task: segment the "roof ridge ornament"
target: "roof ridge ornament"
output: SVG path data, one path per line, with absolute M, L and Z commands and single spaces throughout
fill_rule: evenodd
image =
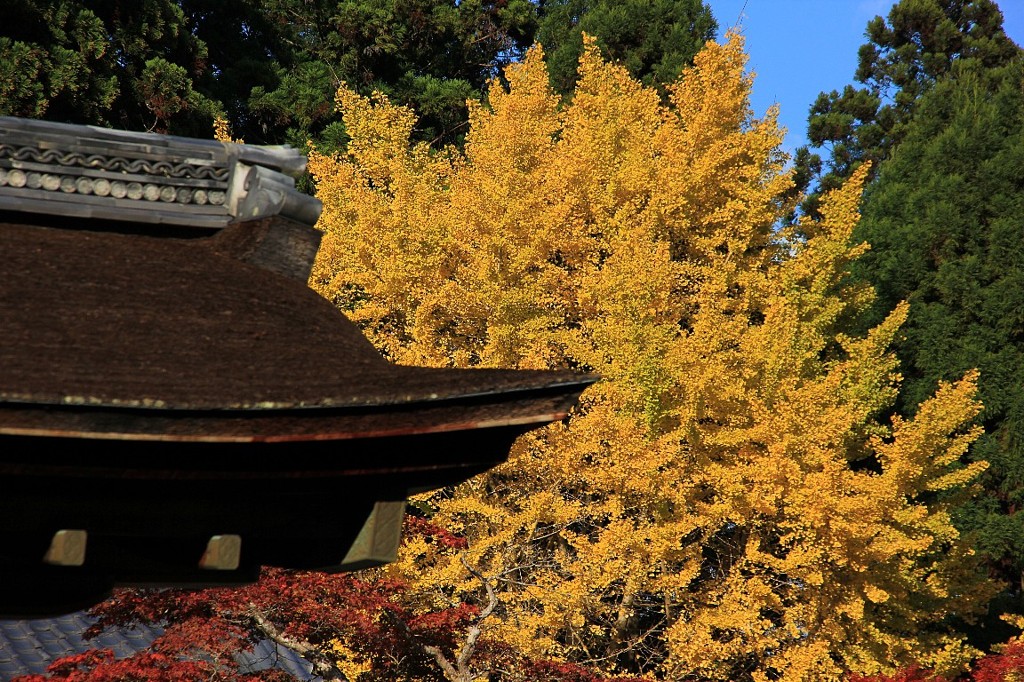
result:
M 294 182 L 306 169 L 306 157 L 290 146 L 258 146 L 140 132 L 119 131 L 91 126 L 0 116 L 0 211 L 23 212 L 73 218 L 87 218 L 218 230 L 238 221 L 278 216 L 312 227 L 321 213 L 322 202 L 297 190 Z

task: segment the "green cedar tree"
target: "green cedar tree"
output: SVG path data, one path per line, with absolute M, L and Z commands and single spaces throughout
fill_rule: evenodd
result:
M 486 83 L 532 43 L 536 27 L 537 6 L 528 0 L 300 0 L 266 0 L 262 8 L 270 24 L 284 27 L 283 40 L 293 48 L 293 55 L 278 65 L 274 84 L 256 86 L 249 97 L 249 111 L 254 122 L 293 144 L 302 145 L 311 138 L 324 150 L 340 149 L 347 138 L 334 109 L 334 94 L 342 82 L 364 95 L 377 89 L 394 101 L 414 108 L 421 118 L 415 139 L 440 144 L 461 141 L 468 118 L 466 98 L 479 98 Z M 235 132 L 249 134 L 244 127 Z
M 544 46 L 552 87 L 563 95 L 573 92 L 576 83 L 578 62 L 583 50 L 583 33 L 594 36 L 606 58 L 621 63 L 632 76 L 647 85 L 660 87 L 676 80 L 684 67 L 692 64 L 694 55 L 702 49 L 707 41 L 714 38 L 718 27 L 707 4 L 699 0 L 548 0 L 542 4 L 538 41 Z
M 0 114 L 24 116 L 209 137 L 214 116 L 227 114 L 234 134 L 251 142 L 304 144 L 313 138 L 325 149 L 338 149 L 347 138 L 334 109 L 334 94 L 342 81 L 365 94 L 377 89 L 418 110 L 422 123 L 416 138 L 441 143 L 459 141 L 467 121 L 466 98 L 480 96 L 485 83 L 533 42 L 538 7 L 529 0 L 151 0 L 9 0 L 0 4 L 0 71 L 7 75 L 0 85 Z
M 863 217 L 853 237 L 871 244 L 871 250 L 853 265 L 854 276 L 868 280 L 877 289 L 876 319 L 905 299 L 910 302 L 910 313 L 898 351 L 904 378 L 897 409 L 911 415 L 940 381 L 958 377 L 967 369 L 979 367 L 985 434 L 971 449 L 970 459 L 989 461 L 984 494 L 961 507 L 957 521 L 961 529 L 976 533 L 977 545 L 989 558 L 992 572 L 1010 583 L 1005 597 L 1020 595 L 1024 572 L 1024 378 L 1024 241 L 1021 237 L 1024 208 L 1024 57 L 994 69 L 982 59 L 959 59 L 949 74 L 916 101 L 914 118 L 906 125 L 903 141 L 882 166 L 862 205 Z M 993 617 L 1006 607 L 1020 612 L 1023 605 L 993 605 Z M 996 631 L 990 635 L 998 642 L 1008 633 Z
M 207 44 L 191 31 L 181 2 L 170 0 L 144 0 L 138 3 L 121 0 L 8 0 L 0 4 L 0 73 L 5 74 L 0 85 L 0 114 L 38 117 L 70 122 L 97 124 L 123 128 L 208 136 L 211 124 L 220 107 L 216 101 L 195 88 L 195 81 L 207 68 Z

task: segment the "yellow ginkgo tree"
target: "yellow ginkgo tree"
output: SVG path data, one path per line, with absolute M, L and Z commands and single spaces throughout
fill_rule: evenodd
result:
M 889 346 L 907 313 L 903 305 L 864 337 L 844 333 L 873 294 L 844 282 L 845 266 L 866 247 L 850 245 L 864 173 L 824 199 L 820 220 L 791 230 L 777 228 L 794 201 L 774 109 L 758 120 L 751 110 L 742 38 L 732 33 L 723 44 L 709 43 L 669 91 L 669 103 L 602 59 L 591 41 L 584 50 L 577 89 L 566 105 L 551 91 L 539 47 L 505 72 L 507 87 L 493 83 L 486 103 L 473 104 L 464 150 L 435 151 L 409 142 L 415 116 L 381 97 L 364 99 L 343 88 L 336 99 L 351 140 L 344 157 L 313 156 L 310 163 L 324 207 L 324 241 L 310 283 L 353 318 L 387 357 L 399 363 L 524 368 L 571 367 L 601 375 L 569 420 L 519 439 L 506 466 L 416 503 L 433 522 L 467 539 L 468 549 L 456 553 L 415 538 L 390 572 L 409 581 L 411 607 L 426 611 L 473 599 L 490 607 L 478 640 L 532 657 L 575 662 L 599 672 L 672 680 L 830 680 L 849 670 L 874 673 L 912 660 L 947 671 L 963 665 L 973 653 L 949 623 L 969 619 L 988 594 L 942 501 L 967 492 L 982 465 L 961 466 L 959 457 L 975 436 L 974 375 L 940 388 L 911 422 L 888 418 L 900 375 Z

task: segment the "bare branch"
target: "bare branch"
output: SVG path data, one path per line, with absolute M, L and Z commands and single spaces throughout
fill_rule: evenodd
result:
M 470 566 L 464 554 L 460 554 L 460 560 L 464 567 L 475 577 L 480 580 L 486 591 L 488 599 L 488 605 L 480 614 L 477 622 L 479 623 L 492 614 L 499 601 L 490 582 L 478 571 Z
M 430 645 L 423 645 L 423 650 L 434 658 L 442 669 L 447 679 L 451 682 L 471 682 L 470 678 L 464 677 L 459 672 L 437 647 Z
M 250 604 L 247 612 L 254 622 L 260 633 L 273 642 L 294 651 L 312 663 L 314 675 L 321 677 L 326 681 L 350 682 L 347 676 L 339 669 L 334 661 L 316 646 L 306 641 L 293 638 L 287 635 L 265 617 L 255 604 Z
M 465 568 L 482 583 L 487 595 L 488 602 L 477 618 L 475 623 L 469 627 L 467 639 L 453 664 L 437 646 L 421 644 L 421 649 L 435 660 L 449 682 L 471 682 L 476 678 L 470 667 L 470 662 L 475 650 L 477 642 L 482 632 L 479 624 L 493 613 L 499 602 L 498 598 L 491 583 L 478 571 L 469 565 L 464 554 L 460 554 L 460 560 Z M 385 614 L 389 621 L 400 628 L 412 640 L 418 639 L 406 623 L 387 610 Z
M 480 624 L 493 613 L 498 603 L 498 599 L 490 582 L 478 571 L 470 566 L 464 555 L 460 553 L 460 561 L 467 570 L 483 584 L 487 595 L 488 604 L 480 614 L 475 624 L 469 628 L 468 637 L 457 659 L 458 671 L 461 676 L 461 680 L 471 681 L 472 677 L 469 666 L 470 660 L 475 651 L 476 643 L 482 633 Z
M 420 644 L 422 650 L 433 658 L 438 664 L 447 679 L 451 682 L 471 682 L 470 678 L 462 678 L 455 666 L 451 663 L 440 649 L 432 645 Z M 409 639 L 415 641 L 418 637 L 404 621 L 389 610 L 385 610 L 384 615 L 390 623 L 400 628 Z

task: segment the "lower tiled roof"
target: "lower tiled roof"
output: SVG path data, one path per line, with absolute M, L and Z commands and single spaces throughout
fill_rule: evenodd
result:
M 0 680 L 6 681 L 26 674 L 44 674 L 50 664 L 62 657 L 85 652 L 90 649 L 111 649 L 117 658 L 123 658 L 148 648 L 155 638 L 161 634 L 161 629 L 141 625 L 127 629 L 108 629 L 95 639 L 87 640 L 82 635 L 95 620 L 81 611 L 53 618 L 29 620 L 0 620 Z M 301 680 L 319 680 L 311 675 L 311 665 L 293 651 L 264 640 L 252 652 L 238 655 L 244 671 L 248 672 L 270 668 L 281 668 Z

